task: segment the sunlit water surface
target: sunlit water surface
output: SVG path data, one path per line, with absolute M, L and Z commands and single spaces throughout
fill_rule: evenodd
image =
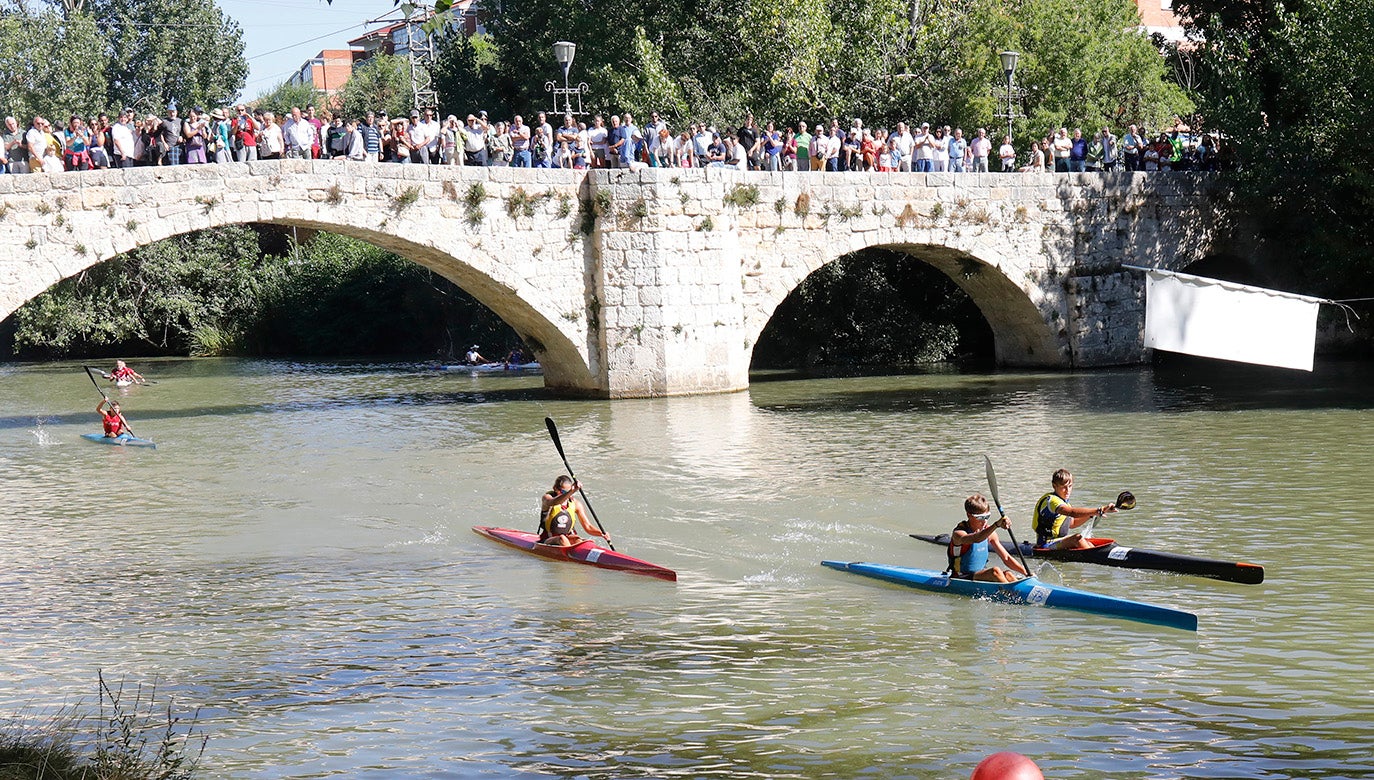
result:
M 475 377 L 416 366 L 201 360 L 140 363 L 156 384 L 120 392 L 133 429 L 159 443 L 155 451 L 96 446 L 78 436 L 98 429 L 94 389 L 76 364 L 0 365 L 0 579 L 6 598 L 0 633 L 0 717 L 94 702 L 97 671 L 128 686 L 153 684 L 210 737 L 203 764 L 208 777 L 961 778 L 997 749 L 1026 752 L 1053 778 L 1353 778 L 1374 775 L 1374 608 L 1366 588 L 1374 432 L 1369 369 L 1323 364 L 1313 376 L 1204 363 L 1182 368 L 1065 374 L 992 373 L 805 380 L 759 376 L 747 394 L 610 403 L 551 400 L 538 377 Z M 967 493 L 986 490 L 982 454 L 990 455 L 1020 533 L 1055 467 L 1076 471 L 1075 499 L 1100 504 L 1131 488 L 1141 506 L 1105 519 L 1098 531 L 1128 544 L 1264 563 L 1268 579 L 1259 586 L 1097 567 L 1041 564 L 1042 579 L 1196 611 L 1198 634 L 1068 612 L 993 604 L 902 589 L 819 567 L 823 557 L 943 568 L 944 552 L 906 535 L 949 530 Z M 473 524 L 533 528 L 537 496 L 564 468 L 543 424 L 555 418 L 569 459 L 618 549 L 677 569 L 677 584 L 523 556 L 474 536 Z

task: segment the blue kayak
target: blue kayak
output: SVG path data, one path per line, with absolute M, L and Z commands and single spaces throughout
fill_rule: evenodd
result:
M 1032 577 L 1006 584 L 954 578 L 945 573 L 914 568 L 862 562 L 821 561 L 827 567 L 925 590 L 948 593 L 1015 604 L 1061 608 L 1155 624 L 1192 631 L 1197 631 L 1197 617 L 1192 613 L 1046 583 Z
M 445 365 L 439 366 L 439 370 L 450 371 L 464 371 L 478 374 L 493 373 L 533 373 L 543 371 L 540 362 L 531 362 L 515 364 L 511 363 L 493 362 L 495 363 L 475 364 L 471 365 L 465 364 Z
M 153 441 L 132 436 L 127 433 L 122 434 L 117 437 L 107 437 L 102 434 L 92 433 L 82 434 L 83 438 L 97 443 L 118 446 L 142 447 L 157 448 Z

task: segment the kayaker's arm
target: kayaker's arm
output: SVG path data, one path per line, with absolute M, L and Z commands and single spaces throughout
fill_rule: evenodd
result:
M 572 506 L 575 515 L 588 535 L 602 538 L 609 542 L 610 540 L 609 534 L 604 532 L 589 520 L 588 516 L 581 503 L 574 499 Z
M 1024 576 L 1029 576 L 1029 572 L 1024 568 L 1022 564 L 1013 557 L 1005 548 L 998 537 L 994 536 L 989 539 L 990 545 L 1001 559 L 1007 568 Z
M 1055 511 L 1059 514 L 1070 518 L 1070 528 L 1077 528 L 1104 514 L 1117 512 L 1117 508 L 1115 504 L 1110 503 L 1100 507 L 1075 507 L 1062 503 Z

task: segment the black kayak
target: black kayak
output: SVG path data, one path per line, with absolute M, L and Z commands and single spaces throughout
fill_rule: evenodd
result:
M 1264 578 L 1264 567 L 1257 564 L 1241 562 L 1230 562 L 1118 545 L 1113 539 L 1090 538 L 1093 549 L 1061 549 L 1038 548 L 1027 542 L 1020 543 L 1021 553 L 1028 558 L 1032 557 L 1051 560 L 1090 563 L 1116 567 L 1164 571 L 1212 578 L 1244 584 L 1260 584 Z M 932 535 L 909 534 L 912 538 L 947 547 L 950 541 L 949 534 Z M 1004 543 L 1012 553 L 1017 552 Z

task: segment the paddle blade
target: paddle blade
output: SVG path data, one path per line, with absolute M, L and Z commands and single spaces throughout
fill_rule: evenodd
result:
M 994 469 L 989 457 L 985 455 L 985 464 L 986 476 L 994 502 L 997 506 L 1000 514 L 1002 512 L 998 486 Z
M 545 418 L 546 427 L 552 440 L 561 458 L 566 459 L 560 437 L 555 423 L 550 416 Z
M 1115 502 L 1116 507 L 1121 510 L 1129 510 L 1135 508 L 1137 502 L 1133 494 L 1129 491 L 1122 491 L 1118 496 Z

